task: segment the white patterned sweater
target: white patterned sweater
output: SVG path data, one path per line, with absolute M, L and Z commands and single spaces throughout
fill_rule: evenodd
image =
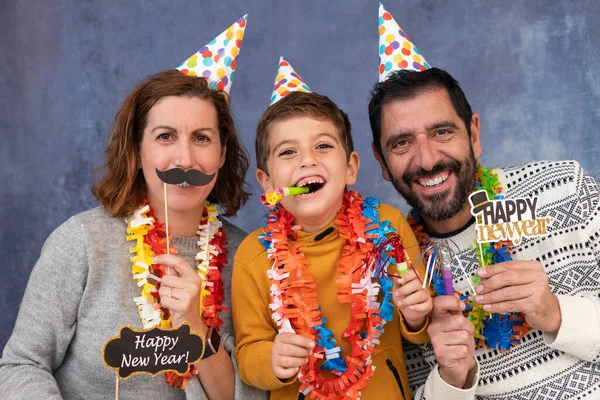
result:
M 547 236 L 526 238 L 510 251 L 514 260 L 537 260 L 543 265 L 549 278 L 551 291 L 558 296 L 563 322 L 555 338 L 536 330 L 530 330 L 523 338 L 521 344 L 506 353 L 482 348 L 476 350 L 476 357 L 480 365 L 476 399 L 481 400 L 588 400 L 600 399 L 600 185 L 574 161 L 547 162 L 543 161 L 520 166 L 500 169 L 498 173 L 506 198 L 539 197 L 535 213 L 537 218 L 551 217 Z M 407 368 L 413 391 L 424 383 L 429 373 L 435 366 L 435 358 L 430 344 L 418 346 L 404 343 Z M 480 266 L 474 250 L 476 225 L 472 224 L 449 238 L 461 248 L 458 256 L 470 277 Z M 464 294 L 472 290 L 457 265 L 453 265 L 454 289 Z M 415 398 L 422 399 L 427 397 L 419 393 Z

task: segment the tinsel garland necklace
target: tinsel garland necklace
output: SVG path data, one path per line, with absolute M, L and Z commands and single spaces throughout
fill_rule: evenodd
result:
M 299 371 L 300 392 L 314 399 L 358 399 L 374 372 L 372 365 L 372 354 L 387 321 L 392 320 L 394 313 L 391 289 L 394 283 L 386 274 L 387 266 L 408 261 L 404 259 L 397 260 L 389 256 L 384 260 L 376 257 L 378 246 L 385 246 L 386 235 L 396 231 L 388 221 L 380 221 L 378 211 L 379 202 L 372 198 L 362 199 L 358 192 L 345 191 L 343 205 L 334 222 L 344 242 L 336 281 L 339 289 L 338 301 L 351 306 L 351 316 L 349 324 L 342 335 L 351 345 L 353 355 L 342 356 L 333 334 L 325 325 L 327 320 L 320 315 L 315 282 L 309 271 L 305 255 L 300 251 L 302 244 L 297 242 L 295 230 L 300 228 L 292 225 L 294 218 L 286 209 L 278 205 L 266 215 L 261 242 L 268 251 L 268 258 L 274 262 L 268 273 L 271 283 L 270 295 L 273 318 L 281 333 L 286 332 L 296 333 L 315 340 L 316 344 L 308 361 Z M 321 376 L 319 369 L 331 372 L 337 376 L 328 380 Z M 393 253 L 406 256 L 403 248 Z
M 165 274 L 165 265 L 153 264 L 153 258 L 157 255 L 166 253 L 167 238 L 164 224 L 158 223 L 154 217 L 149 205 L 146 204 L 125 219 L 128 224 L 126 241 L 135 241 L 135 245 L 129 251 L 134 254 L 131 258 L 133 278 L 141 289 L 141 295 L 133 299 L 138 309 L 144 330 L 157 326 L 167 329 L 172 327 L 172 320 L 169 310 L 162 307 L 158 291 L 160 287 L 160 280 Z M 200 295 L 200 312 L 206 325 L 211 326 L 218 330 L 223 323 L 219 316 L 219 311 L 227 309 L 222 305 L 223 297 L 223 283 L 221 279 L 221 271 L 226 262 L 226 235 L 222 228 L 222 222 L 217 218 L 218 212 L 216 206 L 206 202 L 203 213 L 197 233 L 199 250 L 195 257 L 197 271 L 203 282 Z M 197 372 L 192 365 L 186 375 L 181 376 L 172 372 L 166 372 L 167 382 L 172 386 L 185 389 L 188 379 Z M 176 246 L 170 246 L 170 254 L 177 253 Z
M 476 303 L 473 298 L 474 294 L 461 296 L 461 300 L 466 301 L 467 305 L 465 312 L 468 318 L 475 326 L 474 336 L 479 346 L 486 346 L 491 349 L 499 349 L 503 351 L 509 351 L 511 347 L 519 344 L 521 339 L 529 329 L 522 313 L 500 314 L 494 314 L 484 311 L 481 305 Z M 480 243 L 475 246 L 475 252 L 478 260 L 482 263 L 481 267 L 512 260 L 510 249 L 512 242 L 508 240 L 489 243 Z M 503 190 L 497 174 L 494 170 L 486 168 L 477 163 L 476 178 L 476 190 L 485 190 L 490 199 L 500 200 L 504 198 Z M 426 253 L 426 247 L 433 242 L 425 230 L 423 218 L 412 209 L 408 215 L 408 221 L 414 231 L 422 253 Z M 439 274 L 434 274 L 433 285 L 437 295 L 443 295 L 443 285 Z M 475 286 L 481 281 L 478 275 L 473 275 L 472 280 Z

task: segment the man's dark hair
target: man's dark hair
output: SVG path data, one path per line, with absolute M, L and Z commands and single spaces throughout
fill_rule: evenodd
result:
M 383 106 L 396 100 L 408 99 L 433 89 L 445 88 L 449 96 L 455 111 L 465 124 L 469 137 L 471 133 L 470 126 L 473 113 L 464 93 L 455 79 L 445 71 L 438 68 L 432 68 L 424 71 L 401 70 L 393 72 L 388 76 L 386 81 L 375 84 L 371 94 L 369 105 L 369 116 L 374 145 L 380 156 L 384 159 L 380 141 L 381 137 L 381 122 Z

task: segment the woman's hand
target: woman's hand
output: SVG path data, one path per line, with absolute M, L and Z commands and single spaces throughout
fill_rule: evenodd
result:
M 171 267 L 170 275 L 163 276 L 159 292 L 161 305 L 171 311 L 172 315 L 173 327 L 185 322 L 189 322 L 193 330 L 205 335 L 207 331 L 207 327 L 202 318 L 200 311 L 200 295 L 202 280 L 195 269 L 190 266 L 185 260 L 178 256 L 164 254 L 155 257 L 154 261 L 159 264 L 163 264 L 167 266 Z

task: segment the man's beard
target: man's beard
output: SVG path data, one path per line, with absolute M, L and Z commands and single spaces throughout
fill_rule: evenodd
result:
M 461 211 L 467 201 L 468 197 L 473 191 L 475 187 L 476 175 L 476 160 L 471 148 L 469 157 L 462 162 L 455 160 L 446 160 L 436 163 L 433 168 L 429 171 L 419 168 L 406 171 L 402 177 L 401 181 L 392 175 L 392 182 L 397 191 L 401 194 L 410 206 L 419 214 L 425 218 L 430 220 L 439 221 L 451 218 Z M 430 195 L 418 195 L 411 189 L 411 185 L 418 184 L 413 182 L 416 177 L 423 178 L 433 177 L 445 171 L 450 171 L 454 173 L 456 177 L 456 185 L 452 194 L 450 189 Z

